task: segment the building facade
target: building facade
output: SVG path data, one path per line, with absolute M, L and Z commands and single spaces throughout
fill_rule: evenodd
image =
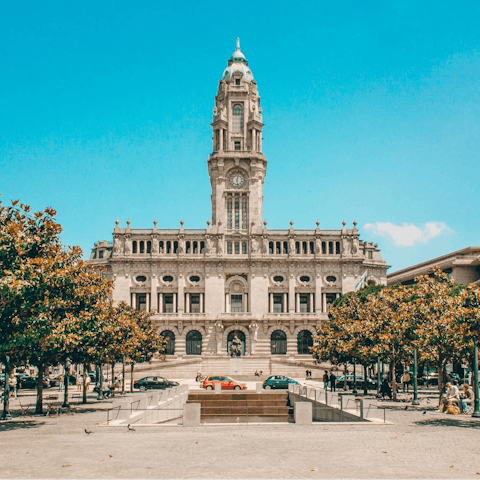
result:
M 211 185 L 212 220 L 206 222 L 206 229 L 187 229 L 181 221 L 178 229 L 159 229 L 155 220 L 151 229 L 132 228 L 129 220 L 124 228 L 117 221 L 113 233 L 113 242 L 96 242 L 89 261 L 107 267 L 107 275 L 114 280 L 113 298 L 116 302 L 125 301 L 133 307 L 151 311 L 161 333 L 170 338 L 167 347 L 167 359 L 189 356 L 227 356 L 231 340 L 236 336 L 243 342 L 242 354 L 246 356 L 276 356 L 287 355 L 291 358 L 310 356 L 308 349 L 313 343 L 312 336 L 327 314 L 329 307 L 338 296 L 353 290 L 366 270 L 368 283 L 386 284 L 386 265 L 376 244 L 360 240 L 355 220 L 349 229 L 343 221 L 341 229 L 321 230 L 318 220 L 313 230 L 295 229 L 292 220 L 287 229 L 268 229 L 262 215 L 263 189 L 268 163 L 262 148 L 262 112 L 257 84 L 237 41 L 237 46 L 220 81 L 213 111 L 213 149 L 207 161 Z
M 456 283 L 480 285 L 480 247 L 472 246 L 426 261 L 392 273 L 387 276 L 387 284 L 392 285 L 400 283 L 406 285 L 415 283 L 415 277 L 422 275 L 427 275 L 431 274 L 433 269 L 438 266 L 453 279 Z

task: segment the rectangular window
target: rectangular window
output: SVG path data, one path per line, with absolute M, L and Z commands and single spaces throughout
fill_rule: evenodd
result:
M 274 295 L 273 298 L 273 313 L 283 313 L 283 300 L 282 295 Z
M 235 242 L 234 246 L 235 252 L 235 254 L 240 254 L 240 244 L 239 242 Z
M 169 295 L 164 295 L 164 303 L 163 310 L 164 308 L 164 313 L 174 313 L 173 310 L 173 295 L 171 294 Z
M 104 252 L 105 251 L 101 250 L 99 252 L 99 258 L 103 258 Z
M 200 295 L 198 294 L 191 294 L 190 297 L 190 309 L 191 313 L 201 313 L 200 310 Z
M 232 242 L 227 242 L 227 254 L 232 254 Z
M 336 294 L 334 293 L 327 293 L 326 295 L 327 311 L 327 313 L 331 306 L 334 302 L 336 298 Z
M 240 203 L 239 199 L 235 199 L 235 229 L 239 229 L 240 217 Z
M 235 84 L 238 85 L 240 85 L 240 79 L 238 78 L 235 79 Z
M 243 229 L 247 229 L 247 221 L 248 223 L 247 214 L 247 200 L 248 199 L 244 198 L 242 200 L 242 227 Z
M 234 313 L 238 313 L 242 312 L 242 295 L 231 295 L 231 312 Z
M 241 150 L 241 142 L 236 142 L 238 141 L 234 142 L 235 151 L 236 150 Z
M 228 198 L 227 201 L 227 228 L 230 229 L 232 228 L 232 198 Z
M 306 295 L 300 295 L 300 313 L 309 313 L 309 296 L 308 294 Z
M 242 242 L 242 254 L 247 254 L 247 242 Z
M 146 300 L 146 294 L 137 294 L 137 309 L 140 310 L 144 311 L 147 309 Z

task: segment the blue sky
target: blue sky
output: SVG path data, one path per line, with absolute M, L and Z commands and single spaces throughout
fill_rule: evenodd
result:
M 268 163 L 264 194 L 264 216 L 270 228 L 287 228 L 291 218 L 296 228 L 314 228 L 317 217 L 324 229 L 340 228 L 343 218 L 349 226 L 356 218 L 362 239 L 377 242 L 392 271 L 471 245 L 479 245 L 480 75 L 480 2 L 367 1 L 363 2 L 229 2 L 97 1 L 44 1 L 4 2 L 0 18 L 0 190 L 4 202 L 18 198 L 38 210 L 50 205 L 57 210 L 65 244 L 81 245 L 87 255 L 96 240 L 110 239 L 116 217 L 123 226 L 129 217 L 133 228 L 150 228 L 155 217 L 159 228 L 176 228 L 182 218 L 186 228 L 202 228 L 211 216 L 210 189 L 206 162 L 212 146 L 210 124 L 218 82 L 235 47 L 237 35 L 259 87 L 265 124 L 263 147 Z

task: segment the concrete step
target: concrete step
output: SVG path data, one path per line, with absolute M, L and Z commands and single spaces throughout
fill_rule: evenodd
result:
M 254 415 L 265 416 L 288 415 L 292 412 L 292 407 L 272 407 L 268 406 L 256 407 L 204 407 L 202 404 L 201 411 L 201 416 L 210 415 Z
M 214 415 L 201 416 L 201 421 L 205 423 L 239 423 L 237 424 L 246 423 L 293 423 L 295 418 L 291 415 L 270 415 L 266 416 L 260 415 Z
M 267 392 L 263 393 L 247 392 L 229 392 L 223 391 L 220 393 L 211 392 L 205 393 L 189 393 L 188 401 L 196 402 L 221 401 L 262 401 L 266 402 L 275 401 L 275 402 L 282 401 L 286 404 L 288 397 L 288 392 Z
M 263 406 L 274 407 L 280 407 L 285 406 L 285 400 L 278 401 L 252 400 L 210 400 L 202 402 L 202 409 L 204 404 L 207 407 L 216 407 L 214 408 L 223 407 L 259 407 Z M 198 403 L 198 401 L 194 400 L 188 400 L 187 403 Z

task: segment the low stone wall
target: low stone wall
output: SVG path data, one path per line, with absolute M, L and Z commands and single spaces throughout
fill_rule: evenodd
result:
M 134 396 L 115 400 L 109 414 L 107 424 L 112 426 L 134 424 L 153 424 L 166 422 L 173 419 L 182 417 L 184 406 L 188 398 L 188 385 L 179 385 L 179 386 L 164 390 L 153 390 L 146 393 L 135 394 Z
M 374 412 L 377 412 L 377 404 L 375 400 L 359 399 L 351 395 L 340 395 L 334 392 L 329 392 L 324 389 L 291 384 L 289 387 L 289 402 L 291 406 L 298 402 L 308 402 L 312 403 L 312 415 L 313 421 L 324 422 L 358 422 L 371 421 L 368 419 L 373 417 Z

